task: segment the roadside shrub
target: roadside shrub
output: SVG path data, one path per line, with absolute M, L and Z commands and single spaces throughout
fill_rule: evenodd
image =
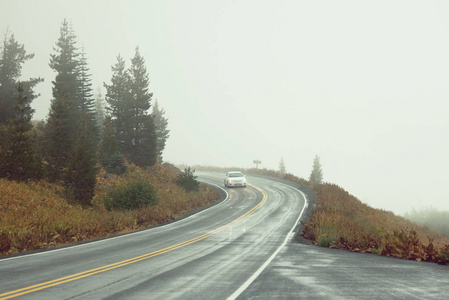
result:
M 114 188 L 109 191 L 108 192 L 104 199 L 104 203 L 107 210 L 129 210 L 158 204 L 159 201 L 157 195 L 155 188 L 148 182 L 141 180 L 136 180 L 125 185 L 121 185 Z
M 449 265 L 449 245 L 446 245 L 442 248 L 441 248 L 438 254 L 439 261 L 437 262 L 440 264 L 444 264 Z
M 177 185 L 181 186 L 183 188 L 188 192 L 194 191 L 198 191 L 199 189 L 199 182 L 195 179 L 198 177 L 194 175 L 195 170 L 191 170 L 191 168 L 189 167 L 179 174 L 177 179 L 176 181 Z
M 326 247 L 326 248 L 330 247 L 335 241 L 335 238 L 332 237 L 328 235 L 324 234 L 318 237 L 317 245 L 321 247 Z

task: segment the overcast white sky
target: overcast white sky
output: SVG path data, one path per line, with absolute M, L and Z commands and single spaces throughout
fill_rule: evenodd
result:
M 260 159 L 264 168 L 278 169 L 279 162 L 283 157 L 288 172 L 308 179 L 315 154 L 320 156 L 325 180 L 339 185 L 371 206 L 402 213 L 413 208 L 432 207 L 449 211 L 449 1 L 358 1 L 229 1 L 190 0 L 166 1 L 46 1 L 0 0 L 0 32 L 4 35 L 8 28 L 29 53 L 35 53 L 35 58 L 24 65 L 23 78 L 42 76 L 46 80 L 37 87 L 42 96 L 33 102 L 36 119 L 45 119 L 49 110 L 52 82 L 55 75 L 48 65 L 64 17 L 72 24 L 80 47 L 84 46 L 93 80 L 94 90 L 111 81 L 111 67 L 120 53 L 129 64 L 137 44 L 146 60 L 154 97 L 166 111 L 171 132 L 164 155 L 165 162 L 224 166 L 253 167 L 253 159 Z

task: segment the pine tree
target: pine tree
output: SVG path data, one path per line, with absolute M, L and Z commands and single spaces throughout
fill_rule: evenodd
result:
M 94 97 L 93 99 L 93 94 L 91 80 L 87 63 L 86 55 L 83 48 L 82 48 L 79 61 L 77 65 L 78 94 L 80 105 L 79 110 L 84 116 L 88 118 L 88 126 L 86 130 L 93 131 L 95 138 L 99 141 L 99 127 L 97 126 L 96 113 L 96 105 Z
M 44 156 L 48 164 L 46 170 L 50 181 L 56 181 L 61 179 L 66 168 L 67 163 L 70 156 L 73 139 L 71 134 L 72 130 L 71 126 L 73 126 L 72 120 L 70 117 L 70 103 L 66 99 L 65 94 L 60 94 L 57 99 L 53 99 L 45 128 L 45 134 L 44 141 L 45 139 Z
M 283 159 L 282 156 L 279 164 L 279 171 L 281 174 L 285 174 L 286 172 L 285 164 Z
M 9 119 L 13 119 L 15 114 L 14 108 L 17 103 L 18 91 L 17 86 L 19 82 L 21 74 L 22 66 L 26 61 L 33 58 L 35 54 L 27 54 L 23 45 L 20 44 L 15 40 L 14 35 L 8 36 L 8 32 L 5 36 L 1 50 L 0 57 L 0 124 L 6 125 Z M 44 80 L 40 78 L 32 78 L 26 81 L 21 81 L 21 97 L 25 97 L 30 104 L 38 95 L 34 93 L 33 89 L 38 83 Z
M 50 67 L 57 73 L 52 88 L 53 99 L 52 99 L 45 132 L 45 158 L 48 163 L 47 170 L 50 181 L 55 181 L 63 179 L 75 140 L 78 130 L 79 121 L 81 116 L 80 109 L 81 104 L 80 97 L 78 77 L 78 66 L 76 42 L 76 38 L 68 23 L 64 18 L 60 31 L 60 36 L 54 48 L 57 54 L 52 54 L 50 60 Z
M 128 71 L 125 67 L 125 62 L 122 57 L 118 54 L 116 64 L 112 68 L 113 73 L 110 85 L 103 84 L 107 91 L 105 99 L 109 106 L 106 108 L 111 115 L 114 126 L 116 129 L 118 141 L 121 147 L 125 144 L 126 136 L 128 129 L 125 120 L 132 116 L 128 116 L 131 109 L 130 93 L 129 86 L 130 80 Z
M 135 55 L 131 60 L 130 75 L 130 87 L 132 108 L 131 113 L 132 117 L 126 122 L 130 124 L 131 129 L 128 142 L 124 145 L 125 155 L 128 154 L 131 161 L 141 166 L 150 166 L 155 164 L 157 159 L 156 146 L 156 132 L 153 118 L 148 112 L 151 106 L 152 93 L 148 92 L 149 86 L 149 77 L 145 65 L 145 61 L 136 46 Z
M 170 131 L 167 129 L 168 123 L 168 119 L 164 117 L 165 112 L 163 108 L 159 108 L 158 100 L 156 100 L 153 106 L 152 114 L 154 121 L 156 133 L 156 150 L 159 162 L 162 162 L 162 153 L 165 148 L 166 140 L 168 139 Z
M 316 155 L 313 162 L 313 166 L 309 179 L 310 182 L 315 183 L 321 184 L 323 179 L 322 166 L 321 168 L 320 157 L 317 155 Z
M 157 158 L 156 147 L 156 135 L 153 117 L 148 112 L 151 106 L 151 100 L 152 94 L 148 90 L 149 81 L 144 59 L 140 54 L 137 46 L 135 56 L 132 58 L 130 70 L 126 70 L 124 60 L 118 55 L 117 62 L 112 68 L 113 74 L 110 85 L 104 84 L 107 90 L 106 99 L 109 105 L 109 109 L 113 121 L 117 131 L 117 136 L 123 153 L 128 160 L 140 166 L 150 166 L 156 163 Z
M 76 46 L 76 37 L 71 27 L 64 18 L 60 31 L 60 36 L 54 48 L 56 54 L 51 54 L 50 66 L 57 74 L 53 84 L 52 92 L 53 96 L 52 102 L 61 100 L 62 98 L 70 104 L 69 118 L 71 123 L 71 133 L 73 138 L 77 134 L 76 124 L 80 119 L 81 115 L 80 111 L 81 101 L 78 77 L 79 67 L 78 54 Z
M 42 161 L 36 146 L 36 141 L 31 134 L 32 127 L 31 120 L 34 110 L 30 107 L 30 102 L 24 94 L 23 86 L 19 82 L 17 89 L 18 94 L 14 108 L 14 114 L 12 119 L 9 119 L 7 129 L 5 142 L 0 149 L 0 178 L 6 178 L 17 181 L 24 181 L 32 179 L 40 179 L 42 174 Z

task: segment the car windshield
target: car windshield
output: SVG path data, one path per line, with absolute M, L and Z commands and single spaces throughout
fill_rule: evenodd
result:
M 229 177 L 243 177 L 243 174 L 241 173 L 229 173 Z

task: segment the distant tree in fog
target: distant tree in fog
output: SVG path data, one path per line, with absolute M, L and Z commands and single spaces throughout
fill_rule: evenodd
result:
M 100 136 L 102 135 L 105 118 L 105 111 L 104 98 L 101 92 L 101 88 L 98 88 L 94 96 L 96 108 L 95 107 L 96 113 L 96 120 L 97 126 L 99 130 Z
M 309 179 L 310 182 L 321 184 L 323 179 L 322 167 L 321 166 L 320 159 L 318 155 L 316 155 L 313 162 L 313 165 L 311 173 Z
M 279 163 L 279 171 L 281 174 L 285 174 L 286 172 L 285 164 L 283 159 L 282 157 Z
M 169 131 L 167 127 L 168 125 L 168 119 L 164 117 L 165 112 L 163 108 L 159 108 L 159 105 L 157 100 L 156 100 L 153 106 L 152 116 L 153 116 L 155 126 L 156 134 L 156 149 L 159 161 L 162 162 L 162 155 L 163 151 L 165 148 L 166 140 L 168 139 L 170 131 Z

